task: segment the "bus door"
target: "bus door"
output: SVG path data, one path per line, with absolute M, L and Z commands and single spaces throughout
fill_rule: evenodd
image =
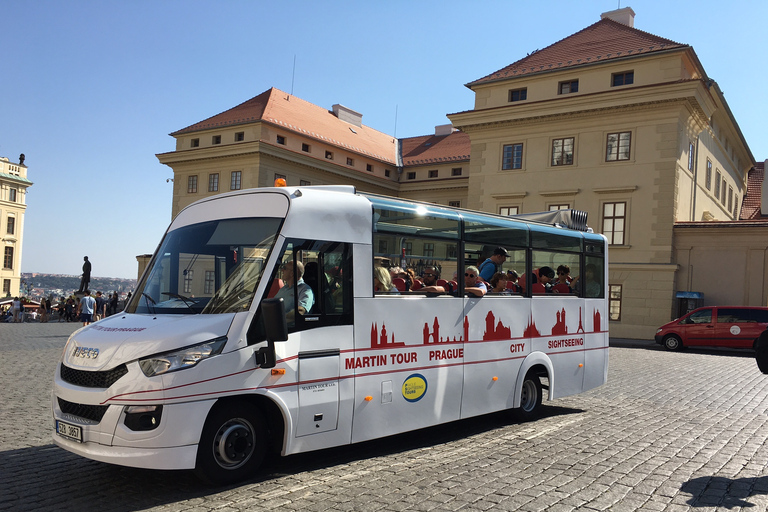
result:
M 351 415 L 352 384 L 340 382 L 341 354 L 352 349 L 354 345 L 353 338 L 351 289 L 351 248 L 349 244 L 323 241 L 289 240 L 282 256 L 278 285 L 280 289 L 275 296 L 284 298 L 289 331 L 289 342 L 296 348 L 297 362 L 298 411 L 295 436 L 300 437 L 338 430 L 339 418 L 346 408 L 350 409 L 345 415 Z

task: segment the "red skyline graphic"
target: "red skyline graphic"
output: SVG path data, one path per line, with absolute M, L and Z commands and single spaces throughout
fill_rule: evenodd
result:
M 511 339 L 511 328 L 503 325 L 500 319 L 497 324 L 495 321 L 495 317 L 492 311 L 489 311 L 486 317 L 486 329 L 482 340 L 500 340 Z
M 440 326 L 438 318 L 434 317 L 431 331 L 428 323 L 424 322 L 422 344 L 427 345 L 462 342 L 469 339 L 469 319 L 465 314 L 463 325 L 463 336 L 450 338 L 444 338 L 440 336 Z M 486 323 L 483 341 L 495 341 L 513 339 L 511 327 L 504 325 L 501 319 L 497 320 L 493 312 L 489 311 L 486 317 Z M 371 348 L 405 347 L 407 343 L 395 341 L 394 333 L 388 333 L 383 323 L 380 333 L 376 323 L 373 322 L 371 332 Z M 555 336 L 568 334 L 568 328 L 566 324 L 566 310 L 562 308 L 556 312 L 556 321 L 551 331 L 551 335 Z M 522 338 L 537 338 L 543 336 L 536 325 L 531 313 L 529 321 L 522 334 Z M 593 315 L 593 333 L 601 333 L 601 315 L 599 310 L 595 309 Z M 583 312 L 580 306 L 579 311 L 579 323 L 576 333 L 585 333 L 583 326 Z

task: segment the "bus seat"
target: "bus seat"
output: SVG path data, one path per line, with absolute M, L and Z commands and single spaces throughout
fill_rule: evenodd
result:
M 279 289 L 281 289 L 284 285 L 282 279 L 276 278 L 274 278 L 269 290 L 268 294 L 268 298 L 272 298 L 275 296 Z
M 411 286 L 411 291 L 415 291 L 420 289 L 423 285 L 422 284 L 419 280 L 414 280 Z
M 545 294 L 546 290 L 545 286 L 541 283 L 536 282 L 532 284 L 532 293 L 535 294 Z
M 444 279 L 438 279 L 436 282 L 436 286 L 441 286 L 445 287 L 447 285 L 448 281 Z
M 563 283 L 558 283 L 552 287 L 553 292 L 557 292 L 563 294 L 568 294 L 572 293 L 570 288 L 567 284 Z
M 396 287 L 398 291 L 402 292 L 406 291 L 405 280 L 402 278 L 397 277 L 392 279 L 392 284 Z
M 452 280 L 448 283 L 450 287 L 450 289 L 453 293 L 454 292 L 458 289 L 458 284 L 456 281 Z

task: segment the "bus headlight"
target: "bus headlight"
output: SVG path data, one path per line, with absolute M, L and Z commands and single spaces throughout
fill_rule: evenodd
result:
M 173 351 L 155 355 L 139 360 L 139 364 L 144 374 L 149 377 L 183 369 L 193 367 L 203 360 L 220 353 L 228 339 L 224 336 L 203 343 Z

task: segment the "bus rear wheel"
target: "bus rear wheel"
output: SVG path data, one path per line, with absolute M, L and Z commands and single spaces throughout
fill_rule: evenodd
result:
M 196 474 L 204 480 L 216 484 L 224 484 L 239 481 L 255 473 L 264 460 L 267 442 L 267 433 L 266 424 L 262 414 L 252 404 L 245 402 L 234 402 L 215 407 L 207 418 L 198 447 L 196 466 Z
M 526 375 L 522 385 L 520 399 L 520 407 L 513 410 L 513 414 L 517 420 L 522 422 L 529 421 L 536 419 L 540 413 L 542 401 L 542 385 L 540 379 L 536 373 L 529 371 Z

